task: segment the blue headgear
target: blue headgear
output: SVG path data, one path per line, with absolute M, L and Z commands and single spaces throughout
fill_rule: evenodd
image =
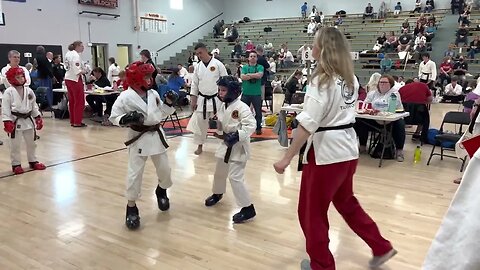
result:
M 242 92 L 241 89 L 241 85 L 239 81 L 235 77 L 231 76 L 221 76 L 217 82 L 217 85 L 226 87 L 228 89 L 227 93 L 223 99 L 219 97 L 223 102 L 228 103 L 232 102 L 240 96 Z

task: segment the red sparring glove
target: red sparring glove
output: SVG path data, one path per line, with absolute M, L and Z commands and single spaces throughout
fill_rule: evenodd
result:
M 4 121 L 4 129 L 7 134 L 12 134 L 15 128 L 15 126 L 13 122 L 11 121 Z
M 43 127 L 43 119 L 39 116 L 35 118 L 36 129 L 39 130 L 41 130 Z

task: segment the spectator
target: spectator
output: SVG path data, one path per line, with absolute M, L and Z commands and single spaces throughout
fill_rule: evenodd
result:
M 450 44 L 447 50 L 446 52 L 445 50 L 444 57 L 447 57 L 454 58 L 455 56 L 454 44 Z
M 338 14 L 336 20 L 334 21 L 334 25 L 337 26 L 342 25 L 343 23 L 343 19 L 340 14 Z
M 451 75 L 453 72 L 453 65 L 452 65 L 450 57 L 445 57 L 443 61 L 440 66 L 440 72 L 439 76 L 440 80 L 440 85 L 442 88 L 443 90 L 444 86 L 444 82 L 447 82 L 448 85 L 451 81 Z
M 406 29 L 405 28 L 403 33 L 399 38 L 399 44 L 397 48 L 397 51 L 400 52 L 406 52 L 410 50 L 410 48 L 412 40 L 412 36 L 409 34 L 408 33 Z
M 421 23 L 422 22 L 418 22 L 417 21 L 416 26 L 414 29 L 414 33 L 413 31 L 414 36 L 416 36 L 419 34 L 417 33 L 422 33 L 423 35 L 425 28 Z
M 108 60 L 110 65 L 108 69 L 107 78 L 110 82 L 112 86 L 119 78 L 119 76 L 118 76 L 121 69 L 120 68 L 116 62 L 114 57 L 110 57 Z
M 227 37 L 227 41 L 229 42 L 233 42 L 237 40 L 239 35 L 235 25 L 232 25 L 230 29 L 230 33 Z
M 457 63 L 456 61 L 453 67 L 453 75 L 461 76 L 461 80 L 463 81 L 464 77 L 466 74 L 468 70 L 468 63 L 465 61 L 463 56 L 459 56 Z
M 214 53 L 220 54 L 220 51 L 217 44 L 214 44 L 214 48 L 211 52 L 212 55 L 214 55 Z
M 455 41 L 455 45 L 458 46 L 460 42 L 461 43 L 464 43 L 465 47 L 467 45 L 468 41 L 468 37 L 469 33 L 468 29 L 465 28 L 465 25 L 462 24 L 457 32 L 457 37 Z
M 178 73 L 181 78 L 185 78 L 183 77 L 188 74 L 188 72 L 186 68 L 181 64 L 179 64 L 177 65 L 178 71 Z
M 185 85 L 185 81 L 183 77 L 182 77 L 180 73 L 180 70 L 177 66 L 177 68 L 173 68 L 171 69 L 172 73 L 169 75 L 167 83 L 168 90 L 172 90 L 178 94 L 179 98 L 178 100 L 182 100 L 186 97 L 187 93 L 184 91 L 180 91 L 184 86 Z M 163 100 L 166 93 L 160 93 L 160 96 Z M 188 70 L 187 73 L 188 75 Z
M 287 104 L 291 104 L 291 100 L 294 93 L 299 90 L 299 88 L 300 82 L 303 76 L 303 74 L 301 71 L 297 70 L 287 83 L 285 85 L 286 92 L 285 93 L 285 101 Z
M 249 106 L 253 105 L 255 112 L 255 117 L 257 125 L 256 130 L 257 135 L 262 135 L 262 113 L 261 108 L 262 104 L 261 95 L 261 80 L 263 76 L 264 71 L 262 65 L 257 64 L 257 53 L 253 51 L 249 53 L 248 64 L 243 66 L 241 71 L 242 89 L 242 96 L 241 100 Z
M 372 8 L 371 3 L 368 3 L 366 9 L 365 7 L 365 11 L 363 15 L 363 19 L 362 23 L 365 23 L 365 18 L 368 18 L 366 17 L 373 19 L 374 14 L 373 11 L 373 6 Z
M 394 31 L 391 31 L 389 36 L 385 42 L 384 43 L 384 52 L 388 53 L 389 52 L 393 52 L 398 45 L 398 40 L 396 36 L 395 35 Z
M 270 54 L 273 49 L 273 44 L 267 40 L 265 40 L 265 44 L 263 45 L 264 51 L 268 54 L 266 55 L 270 55 Z
M 149 51 L 145 49 L 140 52 L 141 61 L 144 63 L 150 63 L 154 68 L 156 67 L 155 64 L 151 58 L 151 56 L 150 51 Z M 156 83 L 154 79 L 151 88 L 151 89 L 158 90 L 158 85 L 157 87 Z M 157 70 L 155 68 L 155 70 L 152 74 L 152 78 L 156 78 L 157 74 Z
M 474 59 L 475 58 L 475 54 L 480 52 L 480 43 L 479 36 L 475 36 L 473 41 L 470 42 L 470 46 L 469 50 L 468 55 L 470 59 Z
M 245 45 L 245 50 L 246 54 L 248 54 L 253 51 L 255 50 L 255 46 L 253 42 L 251 40 L 247 40 L 246 44 Z
M 287 49 L 286 54 L 285 52 L 284 64 L 286 68 L 288 68 L 292 66 L 293 66 L 294 61 L 294 57 L 290 50 Z
M 401 2 L 397 2 L 396 6 L 394 8 L 394 15 L 399 15 L 402 10 Z
M 416 0 L 415 5 L 415 9 L 411 12 L 414 13 L 416 12 L 421 13 L 421 6 L 422 8 L 421 0 Z
M 381 73 L 381 74 L 388 73 L 391 69 L 393 65 L 393 61 L 389 58 L 388 54 L 385 54 L 383 59 L 380 61 Z
M 408 34 L 410 31 L 410 25 L 407 17 L 402 24 L 401 28 L 401 32 L 404 33 L 405 33 L 405 30 Z
M 39 87 L 47 87 L 47 99 L 50 110 L 53 103 L 53 90 L 52 86 L 53 72 L 52 65 L 46 57 L 46 52 L 44 46 L 37 46 L 36 51 L 36 56 L 35 58 L 37 62 L 38 77 Z
M 377 91 L 378 89 L 378 83 L 382 75 L 380 73 L 376 72 L 371 75 L 371 76 L 368 83 L 367 82 L 366 88 L 367 92 L 373 91 Z
M 313 36 L 315 33 L 316 28 L 316 24 L 314 20 L 312 19 L 308 25 L 307 28 L 307 35 L 309 36 Z
M 417 46 L 421 43 L 425 44 L 426 42 L 426 38 L 420 31 L 417 35 L 417 36 L 414 42 L 414 47 L 413 49 L 415 50 Z
M 434 8 L 435 8 L 434 1 L 432 0 L 426 0 L 425 5 L 425 7 L 424 12 L 427 13 L 431 13 Z
M 426 38 L 426 42 L 431 42 L 431 41 L 435 36 L 436 28 L 433 22 L 429 22 L 424 34 Z
M 231 54 L 231 58 L 234 59 L 240 59 L 243 53 L 242 46 L 240 45 L 238 39 L 235 43 L 234 47 Z
M 385 1 L 382 1 L 380 5 L 379 11 L 378 14 L 378 19 L 385 19 L 387 14 L 387 10 Z
M 451 83 L 446 86 L 445 89 L 442 99 L 443 102 L 460 103 L 464 100 L 464 97 L 463 90 L 462 86 L 457 83 L 458 79 L 457 76 L 452 76 Z
M 261 80 L 262 100 L 264 100 L 265 96 L 265 85 L 268 79 L 269 75 L 269 71 L 270 66 L 264 54 L 263 46 L 261 45 L 257 45 L 256 49 L 257 55 L 257 63 L 262 66 L 264 71 Z

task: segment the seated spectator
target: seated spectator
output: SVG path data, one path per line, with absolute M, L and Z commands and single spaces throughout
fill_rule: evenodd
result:
M 191 64 L 188 68 L 188 73 L 183 77 L 185 81 L 185 85 L 184 86 L 189 93 L 194 76 L 193 71 L 194 73 L 194 66 L 192 65 Z
M 282 81 L 280 77 L 281 76 L 275 76 L 273 80 L 272 79 L 271 84 L 273 91 L 273 93 L 283 93 L 282 85 Z
M 427 46 L 426 48 L 425 43 L 422 39 L 418 45 L 416 45 L 413 55 L 412 59 L 413 58 L 416 62 L 416 63 L 420 63 L 422 55 L 427 52 Z
M 230 32 L 228 36 L 227 37 L 227 41 L 229 42 L 233 42 L 237 40 L 239 35 L 235 25 L 232 25 L 230 29 Z
M 374 15 L 373 10 L 373 6 L 372 8 L 371 3 L 368 3 L 366 9 L 365 7 L 365 11 L 363 15 L 363 22 L 361 23 L 365 23 L 365 18 L 369 17 L 369 18 L 373 19 Z
M 463 12 L 459 15 L 458 22 L 460 24 L 466 25 L 466 26 L 470 25 L 470 19 L 469 21 L 470 13 L 470 12 L 466 7 Z
M 464 98 L 462 86 L 457 83 L 458 79 L 457 76 L 452 76 L 451 81 L 452 82 L 445 87 L 444 95 L 442 99 L 443 102 L 448 102 L 457 103 L 462 102 Z
M 184 87 L 185 83 L 185 79 L 180 76 L 180 70 L 177 68 L 172 68 L 172 73 L 169 75 L 167 83 L 168 90 L 170 90 L 174 91 L 178 94 L 179 98 L 179 100 L 183 100 L 186 97 L 187 93 L 183 91 L 179 91 Z M 163 100 L 164 98 L 165 93 L 160 93 L 160 96 Z
M 86 96 L 86 100 L 92 110 L 94 114 L 92 120 L 98 122 L 105 121 L 103 116 L 105 112 L 105 118 L 108 118 L 111 112 L 111 110 L 115 101 L 119 94 L 114 94 L 102 96 L 90 94 Z M 92 72 L 92 75 L 90 75 L 90 82 L 94 84 L 97 87 L 102 88 L 107 87 L 111 87 L 111 84 L 107 77 L 107 75 L 103 69 L 99 67 L 95 67 Z M 106 104 L 106 109 L 104 113 L 103 109 L 103 105 L 104 101 Z
M 267 55 L 271 55 L 270 54 L 273 49 L 273 44 L 267 40 L 265 40 L 265 44 L 263 45 L 264 49 L 264 51 L 265 51 Z
M 222 19 L 221 21 L 219 20 L 214 26 L 213 28 L 214 32 L 214 38 L 216 38 L 221 34 L 223 25 L 224 25 L 224 21 Z
M 480 43 L 479 36 L 475 36 L 473 41 L 470 42 L 470 45 L 468 55 L 470 59 L 474 59 L 475 58 L 475 54 L 480 52 Z
M 293 94 L 297 91 L 301 89 L 298 87 L 302 78 L 303 74 L 301 71 L 297 70 L 288 82 L 287 82 L 285 86 L 286 90 L 285 95 L 285 101 L 287 104 L 291 104 L 291 101 Z
M 380 73 L 376 72 L 371 75 L 371 76 L 368 83 L 367 82 L 366 88 L 367 92 L 376 91 L 378 90 L 378 83 L 380 79 L 382 76 Z
M 432 0 L 426 0 L 424 12 L 427 13 L 431 13 L 434 8 L 435 8 L 434 1 Z
M 385 31 L 384 33 L 383 31 L 382 35 L 377 38 L 377 44 L 381 45 L 382 46 L 383 46 L 387 39 Z
M 476 82 L 476 85 L 473 91 L 469 92 L 465 97 L 465 101 L 463 104 L 464 108 L 463 111 L 469 114 L 470 114 L 473 108 L 475 101 L 480 99 L 480 77 L 479 77 Z
M 410 25 L 407 17 L 402 24 L 401 29 L 401 33 L 404 33 L 406 29 L 407 34 L 408 33 L 410 32 Z
M 342 25 L 343 23 L 343 17 L 342 19 L 341 15 L 337 15 L 337 17 L 335 21 L 334 20 L 334 25 L 337 26 Z
M 251 40 L 247 40 L 246 44 L 245 45 L 245 50 L 246 54 L 248 54 L 253 51 L 255 50 L 255 46 L 253 42 Z
M 411 12 L 414 13 L 416 12 L 421 13 L 421 6 L 422 8 L 421 0 L 416 0 L 415 5 L 415 7 L 413 11 Z
M 457 32 L 457 37 L 455 41 L 455 45 L 458 46 L 460 42 L 461 43 L 464 43 L 465 47 L 466 46 L 468 42 L 468 38 L 469 32 L 467 28 L 462 24 Z
M 401 2 L 397 2 L 396 6 L 394 8 L 394 15 L 399 15 L 402 10 Z
M 425 30 L 424 34 L 426 38 L 426 42 L 431 42 L 431 41 L 435 36 L 436 28 L 433 22 L 429 22 L 429 23 Z
M 187 73 L 188 75 L 188 71 L 182 64 L 178 64 L 177 66 L 179 71 L 178 74 L 179 72 L 179 76 L 183 78 Z
M 276 66 L 277 66 L 275 61 L 273 57 L 270 57 L 268 62 L 270 66 L 269 74 L 272 76 L 274 76 L 276 72 Z
M 125 90 L 128 89 L 128 85 L 126 83 L 126 74 L 125 70 L 121 70 L 118 75 L 119 76 L 119 80 L 116 81 L 117 89 L 121 90 Z
M 453 50 L 454 46 L 453 44 L 450 44 L 447 50 L 446 52 L 445 50 L 444 57 L 446 57 L 455 58 L 456 54 L 454 48 Z
M 217 44 L 214 44 L 214 48 L 211 52 L 212 56 L 214 53 L 220 54 L 220 49 L 219 49 Z
M 453 75 L 456 75 L 460 77 L 463 82 L 464 78 L 464 77 L 468 71 L 468 63 L 465 61 L 463 56 L 460 56 L 453 66 Z
M 449 57 L 445 57 L 443 62 L 441 63 L 440 68 L 439 77 L 440 81 L 440 85 L 442 88 L 443 90 L 444 86 L 444 82 L 446 81 L 448 85 L 451 81 L 451 76 L 453 72 L 453 63 L 452 65 L 451 60 Z
M 415 50 L 417 46 L 418 46 L 421 42 L 424 46 L 426 42 L 426 37 L 421 33 L 423 32 L 419 32 L 417 35 L 416 39 L 415 37 L 414 45 L 413 49 Z
M 417 20 L 417 23 L 420 23 L 421 26 L 425 26 L 426 25 L 428 21 L 427 18 L 423 12 Z
M 417 36 L 419 32 L 420 33 L 422 33 L 423 34 L 425 30 L 425 28 L 419 21 L 418 23 L 417 21 L 416 26 L 414 29 L 414 33 L 413 31 L 414 36 Z
M 395 82 L 393 78 L 389 75 L 382 75 L 377 86 L 379 90 L 373 91 L 369 91 L 365 100 L 364 101 L 364 106 L 371 104 L 373 109 L 384 111 L 388 108 L 388 102 L 391 96 L 395 94 L 397 101 L 397 109 L 403 109 L 402 101 L 400 95 L 397 90 L 393 89 Z M 391 123 L 392 127 L 392 133 L 397 152 L 396 151 L 397 161 L 402 162 L 404 161 L 403 149 L 405 141 L 405 125 L 404 118 Z M 372 126 L 380 127 L 381 125 L 373 120 L 359 119 L 354 126 L 356 132 L 359 138 L 360 146 L 360 153 L 366 153 L 366 146 L 368 139 L 368 134 L 371 129 L 372 131 Z
M 240 59 L 243 53 L 242 46 L 240 45 L 238 39 L 235 43 L 234 47 L 231 54 L 231 58 L 234 59 Z
M 399 37 L 399 44 L 397 48 L 397 51 L 400 52 L 406 52 L 410 50 L 411 43 L 413 38 L 412 37 L 410 34 L 408 34 L 407 30 L 404 30 L 403 34 Z
M 287 68 L 293 66 L 294 61 L 294 57 L 290 50 L 287 50 L 285 54 L 284 63 L 285 67 Z
M 388 54 L 385 54 L 384 58 L 380 61 L 381 74 L 388 73 L 391 69 L 393 65 L 393 61 L 389 58 Z
M 396 36 L 395 35 L 394 31 L 391 31 L 389 36 L 387 39 L 384 43 L 383 48 L 384 46 L 384 51 L 385 53 L 392 52 L 397 48 L 398 44 L 398 40 Z
M 409 112 L 410 116 L 406 120 L 407 124 L 417 125 L 416 132 L 412 135 L 412 139 L 415 140 L 423 137 L 422 140 L 423 142 L 427 141 L 427 135 L 429 127 L 429 113 L 428 108 L 424 105 L 430 104 L 433 100 L 433 96 L 431 91 L 425 83 L 419 82 L 415 82 L 411 79 L 406 82 L 405 86 L 401 87 L 399 91 L 405 111 Z

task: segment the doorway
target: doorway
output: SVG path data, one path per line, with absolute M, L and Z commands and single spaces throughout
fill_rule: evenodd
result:
M 108 67 L 106 55 L 106 44 L 93 44 L 91 48 L 92 58 L 93 59 L 92 68 L 99 67 L 100 67 L 106 72 L 108 69 Z
M 117 50 L 116 61 L 122 70 L 123 69 L 132 61 L 131 54 L 132 56 L 131 51 L 132 45 L 124 44 L 118 44 L 117 46 Z

